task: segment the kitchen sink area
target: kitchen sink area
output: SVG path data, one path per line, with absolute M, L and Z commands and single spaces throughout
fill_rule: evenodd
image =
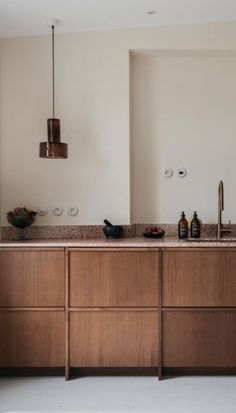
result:
M 192 242 L 202 243 L 226 243 L 231 243 L 236 242 L 236 237 L 218 238 L 214 237 L 216 238 L 189 238 L 185 240 L 190 243 Z

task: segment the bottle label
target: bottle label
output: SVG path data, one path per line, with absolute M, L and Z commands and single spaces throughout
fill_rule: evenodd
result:
M 180 223 L 179 228 L 179 237 L 182 238 L 187 238 L 188 236 L 188 229 L 187 225 Z
M 200 228 L 198 224 L 199 223 L 193 223 L 191 229 L 191 237 L 199 237 L 200 235 Z

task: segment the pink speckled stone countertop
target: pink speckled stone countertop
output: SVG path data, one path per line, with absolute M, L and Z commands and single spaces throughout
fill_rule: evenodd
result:
M 31 247 L 60 248 L 111 248 L 138 248 L 136 247 L 145 248 L 187 248 L 195 247 L 193 248 L 214 247 L 227 247 L 236 248 L 236 238 L 230 238 L 218 241 L 214 238 L 195 241 L 180 240 L 176 237 L 165 237 L 161 239 L 152 239 L 141 237 L 135 237 L 131 238 L 127 238 L 114 240 L 100 239 L 85 239 L 87 240 L 63 239 L 28 240 L 22 241 L 0 241 L 0 248 L 27 248 Z

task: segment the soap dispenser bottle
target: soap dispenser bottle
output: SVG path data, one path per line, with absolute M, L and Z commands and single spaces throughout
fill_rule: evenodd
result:
M 190 226 L 190 230 L 191 238 L 200 238 L 201 229 L 201 225 L 200 221 L 197 216 L 197 212 L 195 210 L 193 216 Z
M 178 235 L 180 239 L 187 238 L 188 236 L 188 223 L 185 217 L 185 215 L 184 210 L 181 215 L 181 219 L 179 220 L 178 227 Z

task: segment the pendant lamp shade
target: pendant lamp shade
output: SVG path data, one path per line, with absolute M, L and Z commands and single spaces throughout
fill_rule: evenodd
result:
M 46 142 L 41 142 L 40 145 L 40 158 L 61 159 L 67 159 L 68 157 L 68 145 L 64 143 L 60 142 L 60 119 L 52 118 L 51 118 L 47 120 L 48 141 Z
M 60 131 L 60 119 L 56 118 L 55 117 L 54 109 L 55 105 L 54 69 L 54 26 L 59 22 L 55 19 L 50 19 L 52 31 L 52 81 L 53 103 L 53 117 L 48 119 L 47 120 L 47 133 L 48 137 L 46 142 L 41 142 L 39 148 L 39 154 L 40 158 L 53 159 L 68 159 L 68 145 L 61 142 Z

